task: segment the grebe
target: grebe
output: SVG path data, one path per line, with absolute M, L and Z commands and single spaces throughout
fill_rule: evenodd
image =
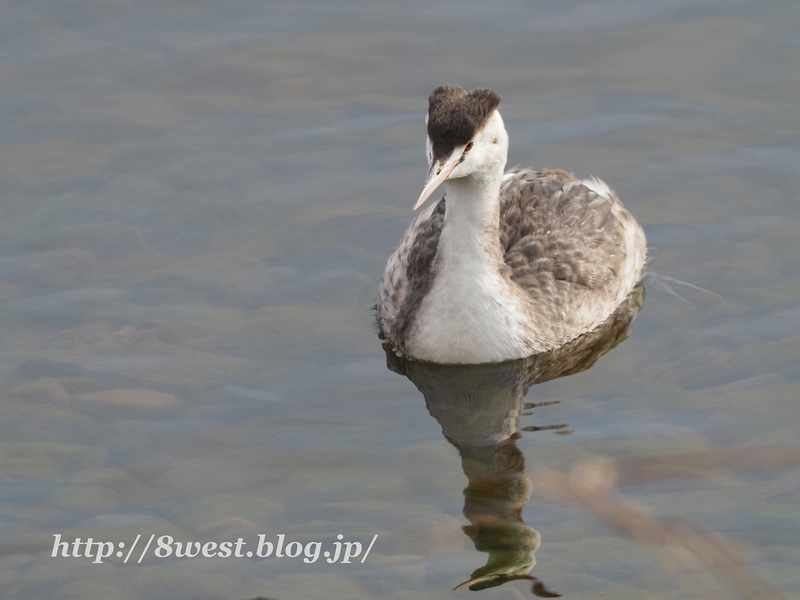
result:
M 555 349 L 600 325 L 623 302 L 641 278 L 647 252 L 644 231 L 607 185 L 598 179 L 580 180 L 563 170 L 514 170 L 504 174 L 508 150 L 508 136 L 498 109 L 500 97 L 489 89 L 477 89 L 468 93 L 460 86 L 446 85 L 435 89 L 429 97 L 426 145 L 429 171 L 414 210 L 425 202 L 442 182 L 445 186 L 445 197 L 428 207 L 413 220 L 387 264 L 379 289 L 377 320 L 382 333 L 406 357 L 442 364 L 482 364 L 522 358 Z

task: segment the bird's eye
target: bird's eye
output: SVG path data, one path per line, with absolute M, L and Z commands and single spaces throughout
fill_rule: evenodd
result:
M 471 142 L 467 144 L 464 151 L 465 153 L 470 151 L 472 148 L 474 144 Z

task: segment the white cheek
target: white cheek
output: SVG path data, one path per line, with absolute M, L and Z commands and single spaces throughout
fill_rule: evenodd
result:
M 468 157 L 457 166 L 453 171 L 449 178 L 451 179 L 460 178 L 469 175 L 472 170 L 470 158 Z
M 433 158 L 432 147 L 432 143 L 429 137 L 426 137 L 426 155 L 429 166 L 432 164 Z

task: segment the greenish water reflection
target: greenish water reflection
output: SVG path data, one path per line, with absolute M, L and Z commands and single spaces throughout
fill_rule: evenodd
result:
M 511 581 L 531 580 L 534 595 L 542 597 L 558 597 L 528 572 L 536 565 L 535 553 L 541 543 L 541 534 L 523 521 L 522 512 L 535 486 L 526 473 L 525 458 L 515 441 L 520 437 L 519 418 L 523 410 L 534 407 L 524 401 L 532 385 L 581 372 L 591 367 L 599 358 L 626 338 L 629 326 L 641 310 L 644 300 L 644 287 L 638 286 L 612 316 L 597 329 L 552 352 L 517 361 L 493 365 L 447 366 L 419 362 L 396 356 L 389 344 L 385 345 L 388 368 L 410 379 L 425 397 L 428 412 L 441 424 L 444 437 L 458 450 L 464 472 L 470 482 L 464 492 L 465 501 L 463 513 L 471 524 L 462 528 L 478 551 L 489 553 L 487 564 L 473 571 L 469 580 L 456 586 L 456 590 L 466 587 L 474 591 L 495 587 Z

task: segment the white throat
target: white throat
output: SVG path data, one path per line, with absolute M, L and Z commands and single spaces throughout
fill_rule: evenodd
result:
M 526 298 L 522 292 L 508 277 L 499 240 L 499 193 L 504 164 L 492 172 L 482 172 L 480 177 L 469 176 L 446 181 L 447 198 L 445 221 L 438 244 L 434 266 L 435 272 L 431 289 L 421 303 L 409 340 L 409 353 L 418 359 L 444 363 L 478 363 L 499 362 L 531 355 L 542 350 L 531 343 L 535 336 L 531 330 Z

